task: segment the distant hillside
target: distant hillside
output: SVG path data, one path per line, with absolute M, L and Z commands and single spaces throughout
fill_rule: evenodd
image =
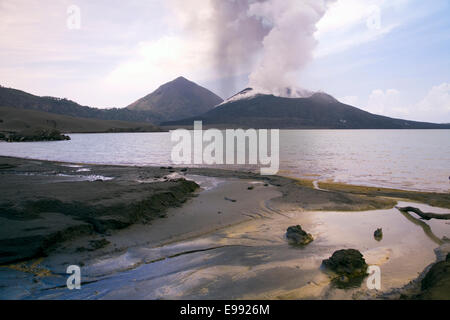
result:
M 150 111 L 167 121 L 181 119 L 202 114 L 212 109 L 223 101 L 220 97 L 216 95 L 212 92 L 182 77 L 176 79 L 161 86 L 156 90 L 150 94 L 140 99 L 127 107 L 128 110 Z
M 0 132 L 19 132 L 33 128 L 56 129 L 65 133 L 86 133 L 109 132 L 139 132 L 162 131 L 159 128 L 148 123 L 126 122 L 122 121 L 90 119 L 75 117 L 54 114 L 40 111 L 5 107 L 0 107 Z
M 162 120 L 161 117 L 149 111 L 135 111 L 123 108 L 123 109 L 113 108 L 115 109 L 101 109 L 84 106 L 82 106 L 75 102 L 67 99 L 63 99 L 52 97 L 41 97 L 30 94 L 26 92 L 15 89 L 2 87 L 0 85 L 0 107 L 10 107 L 28 109 L 76 117 L 97 119 L 106 120 L 115 120 L 141 122 L 147 122 L 156 123 Z
M 317 128 L 328 129 L 437 129 L 450 128 L 449 124 L 436 124 L 396 119 L 373 114 L 351 106 L 341 103 L 331 96 L 324 93 L 316 93 L 307 98 L 284 98 L 271 95 L 258 94 L 253 96 L 249 96 L 249 88 L 243 91 L 243 98 L 233 99 L 220 105 L 214 109 L 199 116 L 177 121 L 163 122 L 161 126 L 174 127 L 187 127 L 192 126 L 194 120 L 202 120 L 205 126 L 223 128 L 234 128 L 238 127 L 251 128 L 309 129 Z

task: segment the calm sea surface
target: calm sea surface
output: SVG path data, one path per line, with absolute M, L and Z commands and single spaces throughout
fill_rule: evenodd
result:
M 450 192 L 450 130 L 281 130 L 280 135 L 280 174 L 290 176 L 321 180 L 330 180 L 360 185 L 390 187 L 416 190 Z M 170 139 L 170 133 L 111 133 L 109 134 L 70 134 L 71 141 L 20 143 L 0 143 L 0 155 L 49 160 L 73 162 L 130 165 L 171 165 L 171 152 L 173 144 Z M 232 169 L 243 168 L 236 165 L 226 167 Z

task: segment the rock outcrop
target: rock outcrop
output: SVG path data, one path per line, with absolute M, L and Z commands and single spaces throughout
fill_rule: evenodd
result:
M 24 197 L 22 201 L 11 202 L 7 201 L 0 201 L 0 218 L 13 221 L 10 228 L 16 230 L 8 236 L 0 233 L 0 264 L 8 264 L 48 255 L 60 246 L 64 242 L 85 236 L 100 235 L 109 235 L 112 231 L 123 229 L 134 224 L 146 224 L 157 218 L 164 217 L 166 212 L 169 208 L 178 207 L 188 200 L 199 187 L 196 182 L 182 179 L 150 184 L 140 184 L 117 182 L 113 180 L 104 182 L 71 182 L 72 197 L 50 194 L 45 198 L 36 199 Z M 83 193 L 77 194 L 77 189 L 87 189 L 100 198 L 105 197 L 110 193 L 114 192 L 116 196 L 99 203 L 89 198 L 84 198 Z M 102 240 L 96 242 L 92 242 L 89 250 L 101 248 L 108 244 Z M 134 188 L 132 197 L 127 190 L 130 186 Z
M 334 252 L 332 256 L 329 259 L 323 260 L 322 264 L 324 268 L 332 273 L 332 282 L 340 288 L 353 287 L 357 287 L 361 285 L 362 281 L 367 274 L 367 270 L 368 266 L 362 254 L 358 250 L 352 249 L 342 249 Z
M 450 253 L 446 255 L 446 260 L 437 263 L 433 265 L 421 282 L 421 293 L 415 298 L 421 299 L 444 300 L 450 300 Z
M 22 142 L 43 141 L 53 141 L 70 140 L 69 136 L 61 134 L 58 130 L 54 129 L 42 129 L 38 128 L 36 129 L 30 129 L 15 133 L 5 134 L 0 135 L 0 139 L 2 139 L 8 142 Z
M 382 228 L 377 229 L 374 233 L 374 236 L 375 240 L 380 241 L 381 241 L 383 237 L 383 233 Z
M 296 225 L 298 226 L 292 226 L 287 229 L 286 236 L 290 241 L 298 245 L 306 245 L 313 241 L 314 240 L 311 234 L 308 233 L 304 231 L 300 225 Z

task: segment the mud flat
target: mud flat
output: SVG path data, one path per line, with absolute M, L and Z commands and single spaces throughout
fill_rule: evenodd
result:
M 445 221 L 414 222 L 393 208 L 398 197 L 358 193 L 321 186 L 321 190 L 306 182 L 278 176 L 264 177 L 249 172 L 191 168 L 109 166 L 52 162 L 0 157 L 0 265 L 0 297 L 10 299 L 36 298 L 53 299 L 107 299 L 111 298 L 170 299 L 185 298 L 216 299 L 265 298 L 269 299 L 326 298 L 375 298 L 381 295 L 364 290 L 363 286 L 343 290 L 332 287 L 327 277 L 320 269 L 321 260 L 329 257 L 335 249 L 355 247 L 367 257 L 368 263 L 382 266 L 384 279 L 383 293 L 401 287 L 417 278 L 423 270 L 445 254 L 450 227 Z M 301 249 L 289 245 L 284 236 L 287 227 L 299 224 L 314 236 L 315 241 Z M 70 293 L 65 287 L 67 265 L 80 265 L 83 273 L 83 290 Z M 380 243 L 373 239 L 373 230 L 383 227 L 384 237 Z M 448 194 L 432 194 L 445 208 Z M 432 208 L 437 214 L 444 209 Z

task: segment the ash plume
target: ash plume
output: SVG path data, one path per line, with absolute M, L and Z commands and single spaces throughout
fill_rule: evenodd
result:
M 327 5 L 335 0 L 201 0 L 189 2 L 191 8 L 188 15 L 190 32 L 209 32 L 212 43 L 211 54 L 218 77 L 222 79 L 221 87 L 223 92 L 235 92 L 236 88 L 233 80 L 235 76 L 249 74 L 249 86 L 261 91 L 279 94 L 289 88 L 296 88 L 296 76 L 311 59 L 316 43 L 314 36 L 316 29 L 316 24 L 323 16 L 327 9 Z M 187 5 L 185 1 L 173 0 L 180 6 Z
M 214 45 L 213 50 L 213 56 L 217 74 L 226 76 L 221 82 L 222 92 L 235 92 L 237 88 L 232 80 L 234 75 L 248 73 L 251 69 L 256 53 L 262 50 L 263 46 L 262 42 L 270 31 L 270 27 L 262 22 L 259 17 L 248 14 L 253 1 L 213 0 L 211 3 L 213 10 Z M 254 3 L 260 3 L 265 2 L 265 0 L 261 0 Z
M 295 87 L 298 73 L 312 58 L 312 54 L 316 44 L 316 39 L 313 37 L 316 30 L 316 23 L 322 18 L 326 11 L 328 0 L 269 0 L 262 3 L 255 3 L 250 6 L 249 11 L 249 15 L 259 17 L 263 21 L 266 19 L 271 22 L 272 27 L 269 33 L 264 37 L 263 42 L 262 57 L 256 67 L 249 76 L 249 85 L 255 88 L 269 91 L 275 94 L 279 94 L 288 87 Z

